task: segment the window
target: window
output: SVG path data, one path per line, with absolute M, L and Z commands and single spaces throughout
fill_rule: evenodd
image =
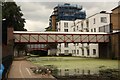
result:
M 83 23 L 81 23 L 81 27 L 83 30 Z
M 64 15 L 67 16 L 70 14 L 67 12 L 65 12 Z
M 107 18 L 105 17 L 101 17 L 101 23 L 106 23 L 107 22 Z
M 61 25 L 61 22 L 59 22 L 59 25 Z
M 73 28 L 74 33 L 75 32 L 75 28 Z
M 64 53 L 69 53 L 69 50 L 65 50 Z
M 77 25 L 77 29 L 78 31 L 78 27 Z
M 79 50 L 77 50 L 77 54 L 79 54 Z
M 64 43 L 66 44 L 63 46 L 68 47 L 68 43 Z
M 96 55 L 96 49 L 93 49 L 93 55 Z
M 87 29 L 89 27 L 89 23 L 87 19 L 86 25 Z
M 89 57 L 89 49 L 87 49 L 87 54 Z
M 64 29 L 64 32 L 68 32 L 68 29 Z
M 82 55 L 84 55 L 84 49 L 82 49 Z
M 93 32 L 93 29 L 91 29 L 91 32 Z
M 68 27 L 68 23 L 66 22 L 64 22 L 64 27 Z
M 76 54 L 76 50 L 74 50 L 74 54 Z
M 56 26 L 58 26 L 58 23 L 56 23 Z
M 93 24 L 95 24 L 95 17 L 93 20 Z
M 74 53 L 74 50 L 72 50 L 72 53 Z
M 94 32 L 96 32 L 96 28 L 94 28 Z

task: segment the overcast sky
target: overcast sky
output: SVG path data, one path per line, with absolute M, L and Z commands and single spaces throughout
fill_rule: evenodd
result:
M 49 17 L 52 13 L 53 9 L 56 5 L 60 3 L 61 2 L 17 2 L 17 5 L 21 7 L 22 12 L 24 15 L 25 20 L 26 18 L 25 28 L 29 31 L 45 31 L 45 28 L 49 26 Z M 103 10 L 106 10 L 107 12 L 111 12 L 111 10 L 117 6 L 118 6 L 118 2 L 71 2 L 69 3 L 80 5 L 82 5 L 84 10 L 86 11 L 87 17 L 94 14 L 99 12 Z

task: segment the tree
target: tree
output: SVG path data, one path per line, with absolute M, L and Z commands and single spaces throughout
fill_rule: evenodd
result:
M 14 31 L 26 31 L 25 27 L 24 29 L 25 18 L 24 20 L 23 15 L 21 11 L 20 6 L 16 6 L 18 5 L 14 2 L 2 2 L 2 20 L 3 34 L 4 36 L 6 34 L 7 37 L 7 27 L 13 27 L 14 29 Z M 24 44 L 20 45 L 16 44 L 13 45 L 16 46 L 18 53 L 18 55 L 20 50 L 25 50 L 26 49 L 26 45 Z M 7 38 L 3 38 L 3 41 L 7 41 Z
M 15 2 L 3 2 L 2 5 L 2 19 L 4 19 L 7 25 L 7 28 L 9 26 L 13 26 L 15 31 L 23 31 L 27 29 L 24 29 L 24 27 L 25 19 L 21 17 L 23 16 L 23 15 L 21 11 L 20 6 L 17 6 Z

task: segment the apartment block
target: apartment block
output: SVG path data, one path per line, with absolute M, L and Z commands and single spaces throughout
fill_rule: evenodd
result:
M 103 32 L 108 32 L 109 34 L 110 30 L 110 13 L 105 13 L 107 12 L 103 11 L 99 13 L 97 13 L 83 20 L 81 19 L 77 19 L 74 21 L 68 21 L 62 20 L 57 23 L 58 32 L 81 32 L 85 33 L 87 32 L 91 33 L 96 32 L 96 33 L 100 32 L 98 33 Z M 99 44 L 97 43 L 64 43 L 66 44 L 62 43 L 62 44 L 58 44 L 58 50 L 57 54 L 59 55 L 60 54 L 76 56 L 87 57 L 101 57 L 99 56 L 103 55 L 107 56 L 107 53 L 100 54 L 98 53 L 103 53 L 99 51 Z
M 49 22 L 49 26 L 52 31 L 57 31 L 56 28 L 57 24 L 56 23 L 61 20 L 73 21 L 77 19 L 85 19 L 86 17 L 86 12 L 84 11 L 83 10 L 82 6 L 75 4 L 63 3 L 65 4 L 59 4 L 56 6 L 55 6 L 53 11 L 50 17 Z

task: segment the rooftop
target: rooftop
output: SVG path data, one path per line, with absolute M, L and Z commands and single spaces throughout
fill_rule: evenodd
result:
M 111 10 L 112 11 L 118 8 L 120 8 L 120 5 L 118 5 L 118 6 Z
M 72 7 L 82 9 L 82 6 L 81 5 L 73 4 L 65 3 L 63 4 L 59 4 L 54 8 L 61 7 Z

